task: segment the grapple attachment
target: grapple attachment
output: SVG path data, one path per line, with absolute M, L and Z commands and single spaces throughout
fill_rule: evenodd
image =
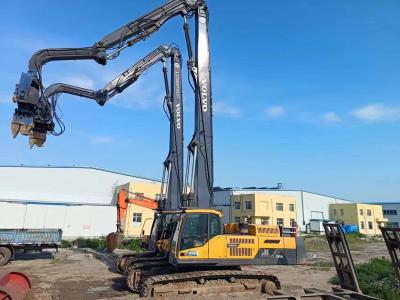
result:
M 22 73 L 19 83 L 17 85 L 13 96 L 13 100 L 18 106 L 14 113 L 11 124 L 11 131 L 14 138 L 20 133 L 21 134 L 29 137 L 29 144 L 31 148 L 35 145 L 39 147 L 43 146 L 43 145 L 46 140 L 46 136 L 47 132 L 52 132 L 54 128 L 54 124 L 52 118 L 52 114 L 50 106 L 47 100 L 41 100 L 39 96 L 39 85 L 36 76 L 29 72 L 27 73 Z

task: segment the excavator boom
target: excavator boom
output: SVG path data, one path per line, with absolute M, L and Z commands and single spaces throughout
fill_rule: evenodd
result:
M 208 34 L 208 9 L 205 0 L 172 0 L 143 16 L 119 28 L 95 43 L 92 47 L 74 48 L 62 48 L 44 49 L 37 52 L 30 59 L 27 73 L 22 73 L 20 81 L 17 85 L 14 93 L 13 100 L 18 106 L 12 121 L 12 132 L 14 137 L 19 133 L 31 136 L 31 145 L 42 146 L 46 137 L 47 132 L 58 135 L 54 130 L 54 124 L 49 120 L 55 108 L 46 101 L 42 79 L 41 69 L 45 63 L 58 60 L 73 60 L 92 59 L 102 64 L 106 64 L 107 60 L 116 58 L 121 51 L 148 37 L 159 29 L 167 21 L 176 16 L 181 15 L 184 19 L 184 29 L 189 58 L 188 65 L 192 80 L 192 84 L 195 94 L 195 129 L 192 140 L 188 148 L 189 152 L 185 184 L 186 188 L 183 206 L 205 208 L 212 206 L 213 198 L 213 166 L 211 77 Z M 111 82 L 101 91 L 97 92 L 95 99 L 99 104 L 103 104 L 114 95 L 136 80 L 135 76 L 140 75 L 140 65 L 127 70 L 127 74 Z M 196 45 L 195 58 L 191 47 L 190 30 L 186 18 L 193 15 L 195 16 L 196 32 Z M 45 116 L 45 118 L 38 119 L 38 116 Z M 88 96 L 92 97 L 89 92 Z
M 121 51 L 148 37 L 155 32 L 168 20 L 178 15 L 185 16 L 196 11 L 198 7 L 205 5 L 204 1 L 200 0 L 172 0 L 145 15 L 135 20 L 130 22 L 109 34 L 90 47 L 74 48 L 57 48 L 43 49 L 35 53 L 31 58 L 28 65 L 28 72 L 22 73 L 20 81 L 16 88 L 13 100 L 18 103 L 29 103 L 35 105 L 44 89 L 42 84 L 41 71 L 43 65 L 51 61 L 66 60 L 94 60 L 100 64 L 105 65 L 109 59 L 113 59 L 118 56 Z

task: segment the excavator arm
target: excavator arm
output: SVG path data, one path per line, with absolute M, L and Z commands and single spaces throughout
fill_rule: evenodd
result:
M 22 126 L 19 121 L 23 119 L 23 115 L 29 113 L 29 104 L 21 102 L 15 112 L 12 124 L 12 130 L 14 138 L 20 132 L 24 135 L 32 134 L 35 130 L 41 130 L 52 131 L 54 127 L 54 123 L 52 119 L 55 113 L 50 109 L 55 107 L 50 100 L 62 93 L 66 93 L 95 100 L 100 105 L 104 105 L 110 99 L 118 93 L 120 93 L 136 81 L 142 73 L 156 63 L 165 60 L 170 57 L 181 66 L 181 56 L 178 48 L 163 45 L 153 51 L 138 62 L 133 65 L 107 84 L 101 89 L 96 91 L 66 84 L 58 83 L 51 85 L 45 89 L 42 96 L 35 101 L 37 104 L 36 109 L 30 112 L 32 122 L 29 128 Z
M 191 69 L 191 72 L 194 83 L 195 97 L 195 130 L 191 141 L 188 147 L 189 153 L 186 173 L 185 186 L 187 189 L 185 192 L 184 206 L 188 207 L 209 208 L 213 206 L 213 183 L 214 179 L 213 162 L 212 107 L 211 76 L 210 51 L 208 35 L 208 10 L 206 6 L 202 6 L 198 8 L 196 15 L 196 45 L 194 65 Z
M 60 60 L 94 60 L 103 65 L 107 64 L 107 60 L 117 57 L 121 51 L 148 37 L 155 32 L 168 20 L 178 15 L 185 16 L 192 12 L 196 11 L 198 7 L 205 5 L 204 0 L 172 0 L 141 17 L 119 28 L 98 41 L 92 47 L 74 48 L 59 48 L 43 49 L 35 53 L 30 59 L 27 73 L 22 73 L 20 83 L 17 84 L 13 99 L 18 103 L 28 103 L 33 105 L 37 105 L 37 101 L 44 89 L 42 85 L 41 70 L 42 66 L 48 62 Z
M 175 47 L 164 45 L 162 45 L 147 55 L 142 59 L 123 72 L 107 84 L 101 89 L 97 91 L 87 89 L 66 84 L 58 83 L 52 85 L 46 88 L 44 92 L 44 99 L 47 99 L 55 94 L 62 93 L 66 93 L 96 100 L 99 105 L 103 106 L 106 102 L 117 94 L 122 92 L 139 78 L 142 73 L 155 64 L 161 61 L 164 61 L 171 57 L 173 62 L 181 66 L 181 57 L 179 49 Z M 179 75 L 181 69 L 179 66 Z
M 208 9 L 205 0 L 172 0 L 142 17 L 123 26 L 96 43 L 92 47 L 78 48 L 47 49 L 37 52 L 32 58 L 29 64 L 29 71 L 22 74 L 21 79 L 16 88 L 13 99 L 18 106 L 13 119 L 12 129 L 14 137 L 19 131 L 23 134 L 39 135 L 40 140 L 46 132 L 52 131 L 51 124 L 46 123 L 41 127 L 33 123 L 37 115 L 46 115 L 49 106 L 47 101 L 43 100 L 44 89 L 42 83 L 41 68 L 44 63 L 55 60 L 93 59 L 99 63 L 106 64 L 107 60 L 115 58 L 124 49 L 148 37 L 155 32 L 168 20 L 178 15 L 182 15 L 184 19 L 184 29 L 189 58 L 188 65 L 192 80 L 192 86 L 195 93 L 195 131 L 191 142 L 188 148 L 190 153 L 188 160 L 186 175 L 186 195 L 183 206 L 205 208 L 212 206 L 213 200 L 213 164 L 212 119 L 211 75 L 209 53 L 208 30 Z M 193 14 L 195 16 L 196 30 L 196 50 L 194 56 L 192 51 L 188 25 L 185 19 Z

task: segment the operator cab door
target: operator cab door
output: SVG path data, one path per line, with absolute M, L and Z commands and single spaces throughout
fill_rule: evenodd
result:
M 210 214 L 209 217 L 209 240 L 208 247 L 209 255 L 209 259 L 214 259 L 225 258 L 227 249 L 226 240 L 226 236 L 222 234 L 223 232 L 221 219 L 218 215 Z
M 221 249 L 217 249 L 215 248 L 220 247 L 220 236 L 222 229 L 220 219 L 217 215 L 205 213 L 191 213 L 184 215 L 179 242 L 179 247 L 178 251 L 179 255 L 178 259 L 186 260 L 201 259 L 205 259 L 221 257 L 221 254 L 216 255 L 215 253 L 220 253 Z

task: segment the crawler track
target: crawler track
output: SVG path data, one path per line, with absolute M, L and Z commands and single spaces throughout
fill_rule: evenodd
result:
M 118 257 L 116 265 L 117 269 L 119 273 L 124 274 L 130 264 L 135 263 L 133 262 L 137 259 L 143 260 L 141 259 L 146 259 L 157 256 L 156 255 L 156 254 L 157 253 L 148 251 L 149 252 L 137 253 L 133 253 L 123 254 Z
M 149 276 L 141 282 L 139 289 L 139 295 L 142 297 L 168 297 L 180 295 L 200 295 L 237 292 L 252 291 L 258 293 L 265 293 L 271 295 L 278 289 L 280 289 L 280 283 L 276 276 L 260 271 L 224 270 L 195 271 Z

